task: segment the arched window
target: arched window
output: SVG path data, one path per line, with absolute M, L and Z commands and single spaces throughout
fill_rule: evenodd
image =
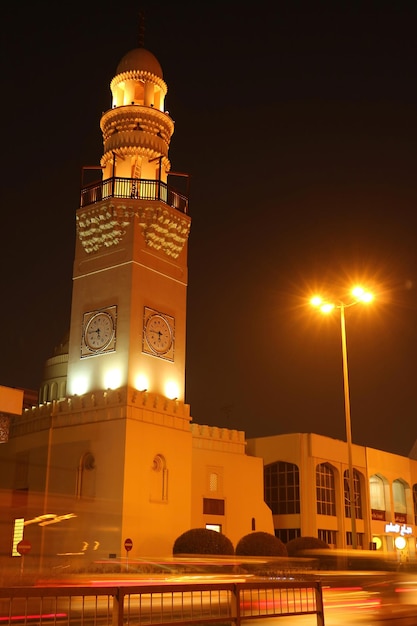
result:
M 370 477 L 369 482 L 370 503 L 371 509 L 371 515 L 373 520 L 379 520 L 383 521 L 386 520 L 386 512 L 387 508 L 386 503 L 386 487 L 387 483 L 385 479 L 379 475 L 375 474 Z
M 163 502 L 168 500 L 168 473 L 166 461 L 164 455 L 158 454 L 154 457 L 151 469 L 150 484 L 150 500 L 154 502 Z
M 92 453 L 86 451 L 80 458 L 77 470 L 76 487 L 76 498 L 93 498 L 95 495 L 95 485 L 96 471 L 95 459 Z
M 57 400 L 58 398 L 58 385 L 56 381 L 52 382 L 50 391 L 50 395 L 49 399 L 52 401 L 53 400 Z
M 49 392 L 49 388 L 48 384 L 45 384 L 42 389 L 41 400 L 44 404 L 45 403 L 47 402 L 49 398 L 48 396 Z
M 59 398 L 64 398 L 66 395 L 66 381 L 62 381 L 60 384 L 60 389 Z
M 300 513 L 299 469 L 295 464 L 284 462 L 277 462 L 265 466 L 264 471 L 264 493 L 265 501 L 271 509 L 273 514 L 289 514 Z
M 361 496 L 360 479 L 360 474 L 355 468 L 353 471 L 354 493 L 353 497 L 355 505 L 355 519 L 363 519 Z M 349 470 L 344 471 L 344 491 L 345 513 L 345 517 L 350 518 L 351 516 L 351 502 L 350 491 Z
M 317 514 L 335 516 L 336 514 L 336 501 L 335 490 L 334 469 L 327 463 L 317 465 L 316 470 L 316 492 Z
M 417 525 L 417 483 L 413 485 L 413 497 L 414 515 L 414 524 Z
M 409 487 L 404 481 L 400 479 L 394 480 L 392 485 L 394 505 L 394 518 L 396 522 L 401 523 L 407 523 L 407 498 L 406 494 Z

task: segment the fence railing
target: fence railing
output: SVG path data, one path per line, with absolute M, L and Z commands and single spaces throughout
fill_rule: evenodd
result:
M 303 615 L 316 615 L 316 626 L 324 626 L 323 598 L 320 581 L 272 581 L 267 580 L 259 582 L 168 583 L 144 584 L 124 586 L 100 586 L 6 587 L 0 588 L 0 624 L 68 624 L 76 625 L 89 623 L 116 626 L 135 626 L 142 625 L 159 626 L 207 624 L 234 624 L 238 626 L 248 620 Z
M 188 212 L 188 199 L 186 195 L 182 194 L 167 184 L 159 180 L 113 177 L 108 179 L 91 184 L 81 189 L 80 207 L 85 207 L 100 201 L 112 198 L 137 199 L 148 200 L 159 200 L 171 206 L 184 213 Z

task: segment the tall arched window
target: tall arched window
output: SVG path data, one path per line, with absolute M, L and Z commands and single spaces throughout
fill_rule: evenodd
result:
M 363 519 L 361 496 L 360 479 L 360 474 L 355 468 L 353 471 L 354 492 L 353 496 L 355 505 L 355 519 Z M 344 491 L 345 513 L 345 517 L 351 518 L 351 500 L 350 491 L 349 470 L 344 471 Z
M 386 482 L 380 475 L 375 474 L 370 477 L 369 482 L 370 503 L 371 509 L 371 515 L 373 520 L 379 520 L 383 521 L 386 520 L 386 512 L 387 508 L 386 504 L 385 487 Z
M 45 384 L 42 389 L 41 396 L 41 400 L 44 404 L 45 403 L 48 401 L 49 388 L 48 384 Z
M 400 479 L 394 480 L 392 485 L 394 505 L 394 517 L 396 522 L 403 523 L 407 523 L 407 506 L 406 491 L 408 487 L 404 481 Z
M 271 509 L 273 514 L 292 514 L 300 512 L 299 470 L 295 464 L 284 462 L 276 462 L 264 467 L 264 491 L 265 501 Z
M 96 471 L 95 458 L 91 452 L 86 452 L 80 457 L 77 470 L 76 485 L 76 498 L 93 498 L 95 494 Z
M 66 395 L 66 381 L 62 381 L 60 384 L 60 387 L 59 398 L 64 398 Z
M 335 490 L 334 469 L 327 463 L 317 465 L 316 470 L 316 492 L 317 512 L 318 514 L 334 516 L 336 515 L 336 501 Z
M 53 400 L 57 400 L 59 399 L 58 394 L 58 385 L 56 381 L 52 382 L 50 391 L 50 395 L 49 399 L 52 401 Z
M 417 525 L 417 483 L 413 485 L 413 498 L 414 516 L 414 524 Z
M 152 463 L 150 479 L 150 500 L 154 502 L 163 502 L 168 500 L 168 471 L 165 457 L 161 454 L 156 454 Z

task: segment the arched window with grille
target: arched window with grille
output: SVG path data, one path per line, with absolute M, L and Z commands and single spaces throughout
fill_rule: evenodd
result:
M 407 523 L 407 490 L 410 487 L 401 479 L 397 479 L 393 481 L 392 487 L 394 506 L 394 518 L 396 522 L 401 523 Z
M 271 509 L 273 514 L 296 514 L 300 513 L 300 499 L 299 468 L 294 464 L 280 461 L 264 466 L 264 491 L 265 501 Z
M 336 498 L 335 487 L 334 470 L 329 463 L 324 463 L 316 466 L 316 497 L 317 513 L 323 515 L 336 516 Z
M 354 493 L 353 495 L 355 508 L 355 519 L 363 519 L 362 504 L 361 491 L 360 476 L 359 472 L 354 468 L 353 471 Z M 344 495 L 345 517 L 350 518 L 351 516 L 351 500 L 350 491 L 349 470 L 345 470 L 344 475 Z

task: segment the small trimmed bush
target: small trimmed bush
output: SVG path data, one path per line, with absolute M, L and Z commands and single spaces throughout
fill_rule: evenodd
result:
M 213 530 L 202 528 L 194 528 L 185 532 L 175 540 L 173 548 L 173 555 L 186 554 L 199 554 L 222 555 L 234 555 L 234 548 L 232 542 L 225 535 Z
M 285 544 L 278 538 L 276 536 L 269 533 L 258 531 L 260 532 L 253 532 L 241 538 L 236 547 L 236 555 L 243 556 L 276 556 L 283 557 L 287 556 L 287 550 Z
M 291 540 L 285 544 L 289 556 L 294 557 L 299 556 L 303 556 L 303 552 L 306 550 L 313 550 L 330 549 L 328 544 L 318 538 L 314 537 L 307 536 L 305 537 L 299 537 Z

